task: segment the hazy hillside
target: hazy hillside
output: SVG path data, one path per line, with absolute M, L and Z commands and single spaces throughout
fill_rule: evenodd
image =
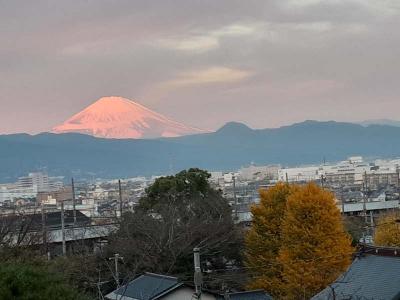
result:
M 359 124 L 364 126 L 375 125 L 386 125 L 391 126 L 400 127 L 400 121 L 396 120 L 386 119 L 374 119 L 370 120 L 366 120 L 359 123 Z
M 216 132 L 182 137 L 148 140 L 127 139 L 123 140 L 94 138 L 90 136 L 77 134 L 42 134 L 31 136 L 25 134 L 0 136 L 0 181 L 7 181 L 31 171 L 46 167 L 51 175 L 59 175 L 83 177 L 123 177 L 139 175 L 164 174 L 195 166 L 212 170 L 230 170 L 253 162 L 257 164 L 279 163 L 285 165 L 321 162 L 324 157 L 328 160 L 339 160 L 351 155 L 378 156 L 387 157 L 400 156 L 400 128 L 391 126 L 375 125 L 368 126 L 346 123 L 306 121 L 305 122 L 274 129 L 253 130 L 240 123 L 228 123 Z

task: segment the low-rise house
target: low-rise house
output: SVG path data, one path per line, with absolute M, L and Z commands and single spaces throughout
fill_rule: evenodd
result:
M 251 291 L 235 292 L 231 293 L 227 293 L 223 295 L 220 295 L 215 298 L 218 300 L 272 300 L 273 298 L 263 290 L 253 290 Z
M 174 277 L 150 273 L 145 273 L 127 284 L 106 295 L 106 299 L 115 300 L 153 300 L 157 299 L 170 300 L 174 299 L 179 300 L 193 299 L 194 292 L 193 288 L 189 287 L 178 281 L 178 278 Z M 203 293 L 201 299 L 207 300 L 214 300 L 215 296 L 209 293 Z
M 179 282 L 178 278 L 164 275 L 149 273 L 145 273 L 127 284 L 106 295 L 105 298 L 111 300 L 154 300 L 158 299 L 167 300 L 189 300 L 198 299 L 192 286 Z M 201 300 L 208 300 L 271 300 L 273 299 L 262 290 L 239 292 L 220 294 L 215 292 L 203 290 L 201 294 Z
M 364 248 L 356 258 L 345 273 L 341 275 L 338 279 L 322 291 L 312 298 L 312 300 L 336 300 L 359 299 L 369 299 L 400 300 L 400 249 L 379 247 L 365 246 Z

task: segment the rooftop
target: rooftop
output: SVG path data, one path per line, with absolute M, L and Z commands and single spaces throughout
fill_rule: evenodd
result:
M 126 299 L 149 300 L 156 299 L 162 295 L 167 293 L 173 290 L 182 285 L 182 283 L 179 283 L 177 278 L 168 276 L 151 273 L 145 273 L 127 284 L 123 286 L 111 293 L 106 296 L 106 298 L 111 299 Z
M 253 290 L 251 291 L 247 291 L 231 293 L 228 294 L 229 298 L 227 299 L 232 300 L 272 300 L 272 297 L 267 294 L 264 290 Z M 224 295 L 222 295 L 217 297 L 217 300 L 219 300 L 226 299 Z
M 346 272 L 339 277 L 336 281 L 312 298 L 312 300 L 335 300 L 356 299 L 387 299 L 400 300 L 400 249 L 377 247 L 366 247 L 361 255 L 356 258 Z

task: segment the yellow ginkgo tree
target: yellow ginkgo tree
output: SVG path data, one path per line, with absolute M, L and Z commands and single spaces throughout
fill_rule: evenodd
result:
M 353 250 L 350 237 L 345 231 L 339 210 L 336 206 L 333 194 L 313 183 L 305 185 L 291 185 L 280 183 L 266 191 L 262 191 L 260 204 L 252 208 L 253 218 L 253 224 L 246 237 L 246 262 L 253 279 L 249 287 L 264 289 L 278 299 L 308 299 L 331 283 L 349 266 Z
M 288 184 L 283 183 L 279 183 L 267 190 L 260 190 L 260 203 L 253 206 L 251 210 L 253 218 L 252 227 L 247 233 L 246 238 L 246 251 L 245 256 L 246 260 L 246 264 L 249 270 L 249 274 L 253 275 L 248 288 L 262 288 L 276 297 L 280 295 L 282 288 L 281 268 L 277 260 L 278 255 L 282 242 L 281 237 L 282 223 L 285 211 L 287 198 L 294 188 Z
M 339 210 L 336 206 L 333 193 L 321 188 L 315 184 L 311 183 L 300 187 L 288 197 L 284 220 L 282 226 L 282 242 L 278 260 L 282 266 L 282 276 L 285 288 L 285 293 L 288 299 L 309 298 L 335 280 L 341 273 L 345 271 L 351 262 L 351 255 L 353 251 L 350 237 L 345 231 Z

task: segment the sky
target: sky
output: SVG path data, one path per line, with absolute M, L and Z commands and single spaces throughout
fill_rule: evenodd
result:
M 101 97 L 114 95 L 129 98 L 178 121 L 200 128 L 214 130 L 229 121 L 243 122 L 254 128 L 277 127 L 309 119 L 322 120 L 355 121 L 386 118 L 399 119 L 400 103 L 400 0 L 217 0 L 74 0 L 42 1 L 0 0 L 0 134 L 22 132 L 33 134 L 49 130 Z

